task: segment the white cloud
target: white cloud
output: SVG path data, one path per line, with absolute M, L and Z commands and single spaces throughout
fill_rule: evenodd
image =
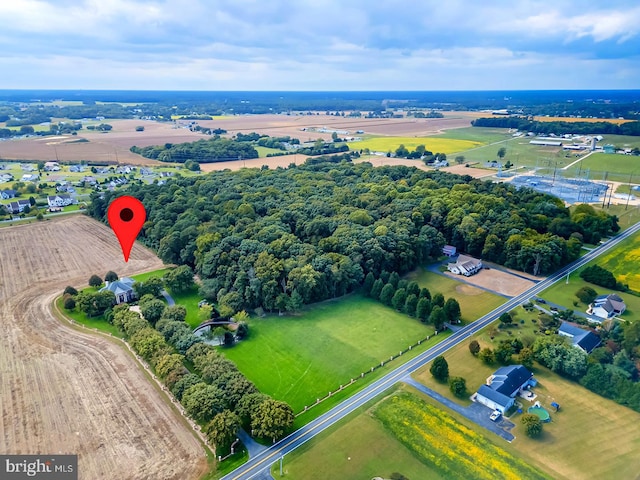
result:
M 445 2 L 400 0 L 378 3 L 352 0 L 346 4 L 333 0 L 256 2 L 252 0 L 77 0 L 14 0 L 0 3 L 0 44 L 3 48 L 0 69 L 12 72 L 0 79 L 0 88 L 50 88 L 257 89 L 412 89 L 571 88 L 637 88 L 640 10 L 631 0 L 610 0 L 605 8 L 588 6 L 574 0 L 543 2 L 531 0 L 482 2 L 455 0 Z M 581 70 L 579 76 L 566 76 L 566 64 Z

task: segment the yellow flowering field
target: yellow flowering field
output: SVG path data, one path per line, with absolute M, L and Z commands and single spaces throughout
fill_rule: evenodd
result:
M 383 402 L 375 409 L 374 414 L 397 439 L 416 454 L 426 464 L 442 473 L 448 479 L 524 480 L 529 479 L 546 479 L 545 475 L 521 460 L 495 445 L 479 434 L 461 424 L 445 412 L 428 404 L 416 396 L 406 392 L 398 392 Z
M 408 150 L 413 151 L 419 145 L 424 145 L 426 149 L 434 153 L 442 153 L 449 154 L 469 150 L 483 145 L 483 143 L 475 141 L 436 137 L 403 137 L 382 136 L 366 138 L 361 141 L 348 143 L 350 150 L 358 150 L 368 148 L 372 151 L 386 152 L 390 151 L 394 152 L 402 143 Z

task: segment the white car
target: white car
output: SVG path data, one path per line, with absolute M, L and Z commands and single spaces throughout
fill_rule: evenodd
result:
M 496 421 L 502 416 L 502 414 L 499 410 L 495 410 L 491 413 L 490 418 L 491 420 L 495 422 Z

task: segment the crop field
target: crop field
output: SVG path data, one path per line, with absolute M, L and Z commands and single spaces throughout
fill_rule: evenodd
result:
M 353 142 L 348 143 L 350 150 L 358 150 L 368 148 L 372 151 L 384 152 L 395 151 L 402 143 L 408 150 L 413 150 L 419 145 L 424 145 L 426 149 L 435 153 L 443 153 L 448 154 L 482 146 L 480 142 L 468 140 L 461 140 L 449 138 L 442 138 L 434 136 L 426 137 L 418 137 L 389 136 L 385 137 L 373 137 L 365 138 L 361 141 Z
M 282 317 L 252 318 L 249 322 L 250 331 L 248 340 L 241 342 L 232 348 L 221 350 L 225 355 L 236 363 L 241 372 L 254 382 L 261 391 L 291 404 L 295 412 L 302 411 L 305 405 L 309 405 L 356 377 L 402 350 L 433 333 L 433 328 L 370 299 L 356 294 L 336 301 L 324 302 L 314 306 L 299 316 Z
M 512 443 L 503 445 L 506 450 L 548 471 L 553 478 L 575 479 L 580 478 L 610 478 L 635 480 L 637 476 L 638 453 L 640 448 L 640 414 L 593 393 L 576 383 L 563 378 L 545 368 L 536 366 L 532 371 L 539 384 L 533 390 L 541 404 L 551 412 L 552 422 L 544 425 L 542 438 L 536 440 L 528 438 L 522 430 L 519 413 L 510 418 L 516 425 L 513 431 L 516 438 Z M 483 348 L 487 346 L 494 348 L 501 339 L 512 338 L 503 332 L 498 334 L 492 342 L 489 335 L 492 326 L 458 345 L 445 354 L 451 375 L 465 377 L 469 393 L 473 393 L 498 366 L 488 366 L 469 352 L 468 345 L 471 340 L 477 339 Z M 412 376 L 422 383 L 453 400 L 448 388 L 433 380 L 428 365 Z M 511 329 L 513 336 L 533 337 L 529 319 L 520 307 L 517 311 L 520 318 L 525 319 L 525 324 Z M 485 434 L 485 430 L 451 412 L 452 416 L 476 431 Z M 562 406 L 557 414 L 549 404 L 554 401 Z
M 605 255 L 599 258 L 597 264 L 608 270 L 612 271 L 617 280 L 625 284 L 628 284 L 630 289 L 640 293 L 640 246 L 638 242 L 640 239 L 640 234 L 636 234 L 622 242 L 617 248 Z
M 476 287 L 460 282 L 446 276 L 425 270 L 421 268 L 406 276 L 406 279 L 415 281 L 422 287 L 428 288 L 432 295 L 439 292 L 443 294 L 445 298 L 453 297 L 457 299 L 460 305 L 463 321 L 468 322 L 474 321 L 499 306 L 506 301 L 504 298 Z
M 416 396 L 406 392 L 400 392 L 385 400 L 374 409 L 374 414 L 399 441 L 427 464 L 437 470 L 443 477 L 465 479 L 469 478 L 490 480 L 497 479 L 545 479 L 546 477 L 517 457 L 508 453 L 491 442 L 483 435 L 459 423 L 451 416 L 440 409 L 433 407 Z
M 321 434 L 284 460 L 285 476 L 293 479 L 318 480 L 328 478 L 390 478 L 392 473 L 397 472 L 410 479 L 453 479 L 457 478 L 518 479 L 541 479 L 548 478 L 514 454 L 496 445 L 479 433 L 459 422 L 439 408 L 422 399 L 422 395 L 407 387 L 401 387 L 394 393 L 378 402 L 367 410 L 363 409 L 326 433 Z M 277 465 L 271 470 L 276 479 L 279 471 Z
M 3 408 L 0 423 L 0 451 L 18 454 L 33 454 L 45 452 L 78 454 L 81 478 L 92 479 L 131 478 L 166 479 L 200 478 L 207 469 L 204 450 L 186 424 L 120 344 L 103 337 L 68 326 L 57 319 L 51 304 L 66 285 L 84 286 L 92 273 L 113 270 L 122 275 L 161 268 L 162 263 L 152 252 L 138 245 L 134 248 L 129 263 L 124 262 L 118 242 L 109 228 L 84 216 L 74 215 L 65 218 L 0 230 L 0 357 L 0 404 Z

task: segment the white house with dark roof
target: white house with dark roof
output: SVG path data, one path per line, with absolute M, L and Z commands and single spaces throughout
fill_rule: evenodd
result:
M 572 345 L 577 348 L 579 348 L 589 354 L 600 345 L 601 341 L 600 337 L 591 331 L 582 328 L 576 324 L 563 321 L 558 331 L 558 334 L 566 337 L 571 340 Z
M 487 378 L 486 384 L 481 386 L 474 396 L 474 401 L 482 404 L 494 410 L 498 410 L 504 414 L 510 408 L 514 405 L 516 396 L 531 386 L 536 386 L 537 382 L 533 377 L 533 373 L 529 372 L 523 365 L 512 365 L 499 368 L 493 375 Z
M 456 262 L 452 262 L 447 265 L 447 269 L 452 273 L 466 276 L 470 276 L 476 273 L 481 270 L 483 266 L 482 261 L 466 255 L 461 254 L 457 256 Z
M 116 304 L 124 303 L 133 301 L 135 298 L 135 293 L 133 289 L 133 284 L 136 282 L 132 279 L 127 277 L 123 277 L 113 282 L 106 282 L 106 286 L 99 290 L 102 291 L 109 291 L 113 292 L 115 296 L 115 300 Z
M 11 202 L 5 205 L 5 207 L 9 212 L 10 213 L 15 214 L 22 213 L 27 206 L 31 207 L 29 200 L 16 200 L 18 201 Z
M 613 318 L 613 317 L 621 315 L 626 309 L 626 305 L 623 299 L 616 294 L 611 294 L 598 296 L 588 308 L 587 313 L 605 319 Z
M 73 204 L 75 199 L 69 194 L 58 193 L 57 195 L 47 197 L 47 200 L 49 207 L 63 207 Z

